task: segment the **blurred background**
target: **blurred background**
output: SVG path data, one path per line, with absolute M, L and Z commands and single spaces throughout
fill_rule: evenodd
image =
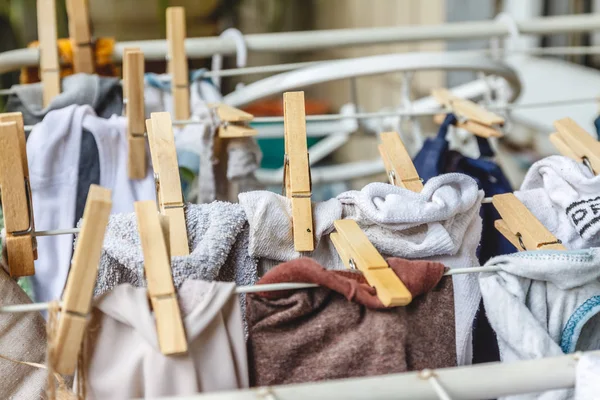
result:
M 235 27 L 244 34 L 276 32 L 374 27 L 431 25 L 464 21 L 490 21 L 503 11 L 518 20 L 547 16 L 600 12 L 600 0 L 262 0 L 89 0 L 92 29 L 94 37 L 111 37 L 119 41 L 165 39 L 165 9 L 170 6 L 185 6 L 188 37 L 215 36 L 229 27 Z M 337 113 L 343 105 L 352 102 L 360 111 L 373 112 L 402 106 L 401 91 L 405 75 L 401 72 L 330 82 L 306 88 L 307 114 Z M 523 114 L 511 124 L 508 136 L 499 145 L 498 157 L 513 185 L 518 186 L 527 167 L 535 160 L 552 152 L 546 139 L 556 108 L 534 117 Z M 324 51 L 272 53 L 249 53 L 247 66 L 255 66 L 305 61 L 328 60 L 392 53 L 479 49 L 490 48 L 490 39 L 482 40 L 430 42 L 338 48 Z M 0 51 L 20 48 L 37 39 L 36 0 L 0 0 Z M 415 99 L 429 94 L 432 88 L 456 86 L 476 79 L 476 72 L 456 72 L 429 71 L 416 73 L 410 86 L 410 97 Z M 359 133 L 324 161 L 334 163 L 378 157 L 376 135 Z M 574 33 L 520 38 L 523 45 L 532 47 L 585 46 L 600 45 L 600 33 Z M 582 65 L 593 75 L 600 66 L 600 57 L 589 55 L 555 55 L 542 57 L 571 65 Z M 246 109 L 256 116 L 281 115 L 281 95 L 251 105 Z M 233 91 L 240 82 L 245 84 L 262 79 L 268 75 L 253 74 L 241 77 L 224 78 L 221 87 L 223 94 Z M 261 143 L 265 157 L 263 167 L 279 167 L 283 154 L 268 147 L 268 140 Z M 59 37 L 69 37 L 64 0 L 57 0 Z M 532 93 L 542 99 L 548 96 L 539 89 L 552 90 L 544 80 L 539 87 L 527 83 L 527 98 L 532 99 Z M 419 118 L 424 134 L 433 136 L 437 128 L 430 118 Z M 19 74 L 15 72 L 2 76 L 2 87 L 7 88 L 18 82 Z M 165 71 L 165 62 L 147 62 L 146 71 L 161 73 Z M 189 60 L 191 68 L 210 68 L 210 59 Z M 235 57 L 225 57 L 223 68 L 235 68 Z M 535 74 L 535 66 L 531 66 L 527 76 L 523 71 L 523 82 Z M 586 119 L 591 127 L 595 116 L 590 114 Z M 359 180 L 351 185 L 359 188 L 364 182 Z M 556 80 L 566 81 L 569 77 L 556 76 Z M 547 118 L 547 124 L 535 124 Z M 544 70 L 555 68 L 549 64 Z M 510 151 L 510 157 L 502 156 Z

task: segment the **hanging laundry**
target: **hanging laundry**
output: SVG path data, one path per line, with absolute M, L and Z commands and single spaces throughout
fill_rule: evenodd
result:
M 226 160 L 220 160 L 216 148 L 222 145 L 216 137 L 218 127 L 221 122 L 215 110 L 209 107 L 207 103 L 217 103 L 222 101 L 222 97 L 208 81 L 200 79 L 201 75 L 197 72 L 192 75 L 190 93 L 192 114 L 190 120 L 195 123 L 181 126 L 175 126 L 174 131 L 178 157 L 183 182 L 184 195 L 188 201 L 196 203 L 209 203 L 215 200 L 236 201 L 239 192 L 262 189 L 254 174 L 259 167 L 262 159 L 262 154 L 256 140 L 250 137 L 224 140 Z M 163 111 L 173 113 L 173 104 L 169 81 L 165 81 L 166 76 L 146 74 L 146 86 L 145 91 L 146 113 L 148 117 L 152 112 Z
M 161 353 L 158 343 L 154 317 L 149 305 L 146 289 L 123 285 L 96 299 L 88 330 L 86 389 L 88 399 L 157 398 L 163 396 L 190 395 L 203 392 L 248 388 L 248 364 L 239 303 L 234 293 L 236 284 L 186 280 L 177 292 L 188 343 L 188 352 L 182 355 L 166 356 Z
M 430 179 L 420 193 L 381 183 L 371 183 L 361 190 L 342 193 L 338 197 L 325 202 L 313 204 L 315 251 L 307 253 L 295 252 L 293 243 L 291 201 L 274 193 L 263 191 L 242 193 L 239 197 L 240 204 L 246 213 L 250 231 L 248 254 L 259 259 L 259 275 L 263 275 L 277 264 L 304 256 L 309 256 L 329 269 L 346 269 L 328 236 L 333 230 L 335 220 L 349 218 L 356 220 L 365 234 L 383 256 L 438 261 L 451 268 L 478 266 L 476 251 L 481 232 L 480 205 L 483 196 L 474 180 L 462 174 L 448 174 Z M 464 274 L 453 277 L 456 313 L 456 333 L 458 365 L 470 364 L 472 357 L 472 326 L 480 299 L 475 276 Z
M 487 139 L 475 136 L 479 153 L 479 158 L 473 158 L 465 156 L 459 151 L 451 150 L 448 135 L 450 126 L 457 124 L 457 120 L 454 114 L 448 114 L 441 125 L 435 138 L 427 138 L 422 148 L 414 159 L 414 164 L 421 178 L 428 180 L 443 173 L 458 172 L 472 177 L 487 197 L 512 192 L 513 190 L 502 170 L 496 163 L 483 157 L 492 157 L 494 153 Z M 479 262 L 483 264 L 493 257 L 500 255 L 512 253 L 516 251 L 513 245 L 501 234 L 495 229 L 494 222 L 501 218 L 492 204 L 481 204 L 480 215 L 482 219 L 482 231 L 481 238 L 477 251 Z M 481 301 L 473 329 L 473 363 L 481 363 L 499 361 L 498 347 L 495 336 L 487 320 L 483 303 Z
M 7 399 L 33 399 L 44 398 L 47 377 L 46 370 L 43 366 L 45 361 L 47 344 L 44 319 L 37 311 L 27 313 L 10 313 L 0 314 L 0 373 L 2 377 L 2 383 L 0 387 L 0 398 Z M 32 301 L 7 274 L 4 270 L 0 267 L 0 293 L 2 293 L 2 305 L 19 304 L 28 304 Z M 40 368 L 19 363 L 26 362 L 40 364 Z
M 118 70 L 112 59 L 112 55 L 114 50 L 115 42 L 114 38 L 98 38 L 93 40 L 92 47 L 94 55 L 95 70 L 96 74 L 103 76 L 118 76 Z M 63 79 L 73 74 L 73 56 L 72 43 L 69 38 L 57 40 L 58 53 L 59 57 L 59 63 L 61 66 L 60 74 Z M 35 67 L 25 67 L 21 69 L 20 82 L 24 84 L 40 82 L 39 69 L 36 65 Z M 39 41 L 34 41 L 27 46 L 30 48 L 39 48 Z
M 586 250 L 564 251 L 532 251 L 497 257 L 489 261 L 486 265 L 499 267 L 502 271 L 494 273 L 483 273 L 479 275 L 480 288 L 489 320 L 497 335 L 502 361 L 528 360 L 562 355 L 577 351 L 600 350 L 600 249 L 594 248 Z M 535 395 L 517 398 L 568 399 L 572 398 L 572 391 L 551 392 L 541 397 Z
M 245 215 L 242 208 L 236 204 L 221 202 L 199 205 L 187 204 L 185 208 L 187 231 L 191 251 L 189 256 L 178 256 L 172 258 L 171 270 L 175 287 L 179 289 L 188 279 L 234 281 L 239 285 L 252 285 L 257 279 L 256 262 L 248 253 L 248 233 Z M 119 284 L 128 283 L 136 287 L 145 287 L 144 262 L 135 213 L 112 215 L 106 231 L 95 291 L 95 295 L 107 293 Z
M 49 111 L 61 109 L 73 105 L 90 105 L 98 116 L 108 118 L 114 114 L 118 115 L 122 114 L 123 104 L 122 88 L 118 78 L 100 77 L 96 75 L 77 74 L 66 77 L 62 81 L 62 92 L 54 98 L 47 107 L 43 107 L 42 100 L 42 83 L 14 85 L 10 89 L 14 92 L 7 98 L 6 112 L 22 112 L 25 125 L 33 125 L 41 121 Z
M 597 399 L 600 392 L 600 355 L 584 354 L 577 362 L 576 378 L 575 387 L 575 391 L 574 400 L 593 400 Z
M 442 368 L 456 365 L 453 292 L 451 277 L 442 277 L 445 269 L 440 263 L 392 258 L 386 260 L 394 272 L 402 280 L 413 296 L 412 302 L 404 307 L 385 308 L 375 294 L 375 289 L 368 285 L 361 274 L 326 270 L 312 259 L 302 258 L 281 264 L 267 273 L 258 284 L 290 282 L 316 283 L 323 287 L 300 290 L 259 293 L 247 296 L 247 317 L 250 331 L 248 343 L 252 387 L 388 374 L 428 368 Z
M 550 156 L 533 164 L 526 175 L 520 190 L 514 194 L 550 232 L 559 239 L 567 249 L 581 249 L 600 246 L 600 177 L 594 176 L 586 166 L 569 158 L 561 156 Z
M 86 160 L 81 161 L 79 151 L 82 146 L 83 131 L 90 131 L 98 148 L 100 172 L 98 184 L 113 191 L 113 213 L 132 212 L 134 201 L 155 199 L 155 187 L 150 165 L 147 176 L 144 180 L 130 181 L 127 176 L 127 139 L 125 118 L 114 116 L 109 119 L 97 117 L 90 106 L 73 106 L 49 112 L 42 122 L 35 126 L 27 142 L 32 195 L 37 230 L 59 229 L 74 226 L 78 215 L 83 213 L 83 208 L 89 187 L 85 188 L 81 187 L 78 175 L 82 165 L 86 166 Z M 66 280 L 73 247 L 73 235 L 61 235 L 37 238 L 39 259 L 36 262 L 36 274 L 33 278 L 35 295 L 38 301 L 46 301 L 59 298 Z M 83 188 L 86 194 L 82 196 Z

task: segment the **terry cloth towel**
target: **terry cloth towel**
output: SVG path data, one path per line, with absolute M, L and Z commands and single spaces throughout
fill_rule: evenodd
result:
M 27 143 L 27 148 L 36 228 L 40 230 L 60 229 L 74 226 L 76 214 L 76 203 L 85 203 L 85 199 L 77 197 L 78 192 L 85 192 L 86 196 L 89 189 L 81 187 L 78 176 L 80 165 L 80 152 L 83 130 L 91 132 L 98 147 L 98 154 L 100 162 L 100 185 L 112 190 L 113 213 L 132 212 L 134 201 L 155 199 L 155 191 L 151 165 L 145 179 L 130 181 L 127 176 L 127 142 L 125 118 L 114 116 L 108 120 L 95 116 L 90 106 L 73 106 L 49 112 L 42 122 L 35 126 Z M 38 259 L 36 263 L 36 273 L 33 280 L 36 299 L 43 302 L 59 298 L 62 292 L 69 269 L 73 245 L 73 235 L 38 237 Z
M 575 400 L 597 400 L 600 396 L 600 355 L 596 354 L 586 354 L 581 356 L 577 364 L 575 390 Z
M 239 285 L 251 285 L 257 280 L 256 261 L 250 257 L 247 251 L 248 243 L 248 235 L 245 214 L 239 205 L 222 202 L 214 202 L 206 205 L 186 205 L 185 210 L 188 238 L 191 251 L 189 255 L 172 257 L 171 269 L 175 286 L 179 289 L 187 279 L 235 281 Z M 137 219 L 134 213 L 112 215 L 109 220 L 100 261 L 97 283 L 95 289 L 95 295 L 100 295 L 109 291 L 119 284 L 128 283 L 136 287 L 146 286 L 144 275 L 144 261 L 137 226 Z
M 600 248 L 586 250 L 562 251 L 532 251 L 497 257 L 489 261 L 486 265 L 500 267 L 501 272 L 480 274 L 479 281 L 484 302 L 489 320 L 497 335 L 502 361 L 525 360 L 556 356 L 574 352 L 600 349 Z M 570 399 L 573 395 L 571 389 L 543 394 L 515 397 L 519 399 Z
M 214 108 L 208 108 L 207 102 L 221 102 L 221 97 L 217 98 L 211 89 L 211 84 L 202 80 L 194 80 L 190 89 L 190 107 L 192 111 L 190 119 L 197 123 L 174 128 L 175 139 L 180 167 L 195 173 L 197 177 L 190 192 L 186 197 L 188 201 L 196 203 L 209 203 L 215 200 L 235 201 L 240 192 L 262 188 L 255 177 L 255 172 L 260 166 L 262 154 L 254 138 L 242 138 L 228 139 L 220 143 L 215 137 L 218 127 L 221 123 Z M 146 74 L 146 93 L 147 113 L 160 109 L 172 112 L 172 95 L 167 92 L 170 88 L 170 83 L 165 83 L 162 75 Z M 221 158 L 220 154 L 226 155 L 227 161 Z M 204 100 L 207 95 L 210 100 Z
M 551 156 L 534 163 L 526 175 L 520 190 L 514 193 L 543 225 L 557 237 L 569 249 L 580 249 L 600 246 L 600 176 L 594 176 L 589 169 L 582 164 L 563 156 Z
M 405 284 L 413 296 L 413 301 L 405 307 L 385 308 L 376 296 L 375 289 L 368 285 L 361 274 L 326 270 L 310 258 L 301 258 L 280 265 L 268 272 L 258 283 L 304 282 L 320 284 L 321 288 L 262 293 L 247 296 L 247 318 L 250 330 L 248 349 L 252 386 L 263 386 L 378 375 L 431 368 L 441 368 L 456 366 L 452 278 L 442 277 L 445 267 L 439 263 L 424 261 L 411 261 L 395 258 L 387 259 L 389 265 Z
M 446 174 L 429 180 L 420 193 L 381 183 L 369 184 L 359 191 L 348 191 L 329 201 L 313 204 L 315 251 L 302 254 L 295 251 L 293 246 L 291 204 L 289 199 L 271 192 L 261 191 L 240 194 L 239 200 L 246 213 L 250 229 L 249 254 L 259 259 L 259 272 L 260 276 L 279 263 L 295 259 L 305 255 L 330 269 L 346 269 L 328 236 L 334 229 L 334 220 L 347 218 L 354 219 L 379 252 L 388 257 L 399 257 L 411 259 L 424 259 L 440 262 L 450 268 L 473 267 L 478 265 L 476 251 L 481 235 L 481 222 L 479 211 L 483 193 L 478 190 L 476 182 L 471 178 L 461 174 Z M 472 273 L 453 276 L 455 302 L 457 353 L 459 365 L 470 364 L 472 360 L 472 326 L 480 300 L 477 279 Z
M 53 99 L 47 107 L 43 107 L 42 98 L 42 83 L 36 83 L 20 85 L 14 85 L 11 89 L 14 93 L 8 97 L 6 108 L 7 112 L 22 112 L 25 125 L 33 125 L 42 121 L 46 114 L 53 110 L 58 110 L 73 105 L 90 105 L 99 117 L 109 118 L 113 115 L 121 115 L 123 106 L 122 89 L 119 78 L 100 77 L 96 75 L 76 74 L 63 78 L 61 93 Z
M 167 357 L 161 353 L 158 344 L 155 319 L 150 309 L 146 290 L 128 285 L 121 285 L 95 301 L 89 328 L 87 380 L 87 399 L 100 399 L 158 398 L 165 396 L 189 395 L 207 392 L 248 388 L 248 364 L 242 325 L 242 315 L 235 293 L 235 284 L 187 280 L 179 290 L 179 299 L 188 345 L 188 354 Z
M 115 38 L 97 38 L 92 41 L 92 45 L 94 56 L 95 74 L 103 76 L 120 76 L 119 71 L 113 62 L 112 56 L 115 44 Z M 62 79 L 74 73 L 73 66 L 73 53 L 71 40 L 68 38 L 63 39 L 58 39 L 57 43 L 60 67 L 60 73 Z M 36 65 L 29 67 L 25 67 L 21 69 L 20 82 L 26 84 L 40 81 L 39 69 Z M 39 42 L 35 41 L 28 45 L 28 48 L 35 48 L 39 47 Z
M 45 398 L 44 394 L 46 383 L 46 369 L 20 364 L 10 360 L 34 363 L 45 364 L 46 348 L 46 335 L 44 318 L 37 312 L 29 312 L 25 313 L 0 313 L 0 374 L 1 378 L 0 391 L 0 399 L 40 399 Z M 3 269 L 0 269 L 0 289 L 2 305 L 19 304 L 30 304 L 31 300 L 15 281 L 8 276 Z

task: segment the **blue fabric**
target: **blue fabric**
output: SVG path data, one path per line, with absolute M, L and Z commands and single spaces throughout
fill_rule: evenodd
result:
M 600 116 L 598 116 L 594 121 L 594 123 L 598 140 L 600 140 Z
M 449 144 L 446 138 L 449 126 L 456 124 L 457 120 L 453 114 L 448 114 L 440 127 L 436 137 L 427 139 L 422 148 L 413 161 L 420 177 L 426 180 L 443 173 L 456 172 L 462 173 L 474 178 L 487 197 L 512 191 L 510 184 L 499 166 L 491 161 L 483 159 L 472 159 L 449 149 Z M 481 241 L 477 251 L 479 261 L 481 265 L 494 256 L 516 252 L 514 246 L 494 228 L 494 220 L 501 218 L 492 204 L 482 204 L 480 214 L 483 224 Z M 485 307 L 481 301 L 473 326 L 473 364 L 500 361 L 499 350 L 495 333 L 491 327 L 485 313 Z M 482 157 L 490 157 L 494 155 L 493 151 L 487 139 L 477 137 L 478 146 Z
M 582 304 L 570 317 L 561 335 L 560 345 L 563 352 L 567 354 L 575 352 L 577 343 L 583 326 L 594 316 L 600 312 L 600 296 L 593 296 Z

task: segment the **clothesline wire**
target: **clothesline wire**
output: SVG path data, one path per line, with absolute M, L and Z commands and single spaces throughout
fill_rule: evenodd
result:
M 75 234 L 80 232 L 80 228 L 65 228 L 67 229 L 45 230 L 35 231 L 31 234 L 36 237 L 51 236 L 66 235 L 71 234 Z M 481 204 L 488 204 L 492 203 L 493 199 L 491 197 L 487 197 L 482 199 Z
M 385 112 L 370 112 L 350 114 L 333 114 L 309 115 L 305 117 L 307 122 L 315 122 L 332 121 L 350 119 L 365 119 L 395 117 L 410 116 L 430 116 L 438 114 L 451 112 L 451 110 L 445 109 L 438 110 L 418 111 L 401 110 Z M 505 111 L 530 108 L 562 106 L 572 104 L 578 104 L 600 102 L 600 97 L 589 97 L 587 98 L 580 98 L 531 103 L 517 104 L 512 104 L 501 106 L 486 106 L 485 108 L 491 111 Z M 274 116 L 272 117 L 259 117 L 253 118 L 252 123 L 283 123 L 283 116 Z M 173 121 L 173 126 L 186 125 L 202 124 L 202 121 L 192 120 L 177 120 Z M 35 125 L 25 125 L 25 131 L 31 131 Z
M 235 291 L 235 294 L 242 294 L 266 292 L 315 288 L 321 285 L 310 283 L 276 283 L 274 284 L 262 284 L 242 286 L 238 286 Z M 19 304 L 0 306 L 0 313 L 16 313 L 40 311 L 47 310 L 52 302 L 42 302 L 44 303 Z M 486 273 L 497 272 L 501 270 L 498 266 L 484 266 L 482 267 L 458 268 L 450 269 L 444 273 L 444 276 L 448 276 L 472 273 Z M 60 306 L 63 306 L 61 301 Z
M 200 78 L 227 77 L 285 72 L 324 63 L 342 60 L 345 59 L 332 59 L 327 60 L 300 62 L 247 67 L 233 68 L 214 71 L 207 71 L 198 75 Z M 537 47 L 518 49 L 504 49 L 500 51 L 505 54 L 553 55 L 589 55 L 600 54 L 600 46 L 575 46 L 571 47 L 565 46 L 555 46 L 553 47 Z M 464 54 L 476 54 L 494 55 L 494 50 L 490 49 L 480 49 L 476 50 L 445 50 L 445 52 Z M 0 89 L 0 96 L 6 96 L 14 93 L 13 89 L 10 88 L 6 89 Z

